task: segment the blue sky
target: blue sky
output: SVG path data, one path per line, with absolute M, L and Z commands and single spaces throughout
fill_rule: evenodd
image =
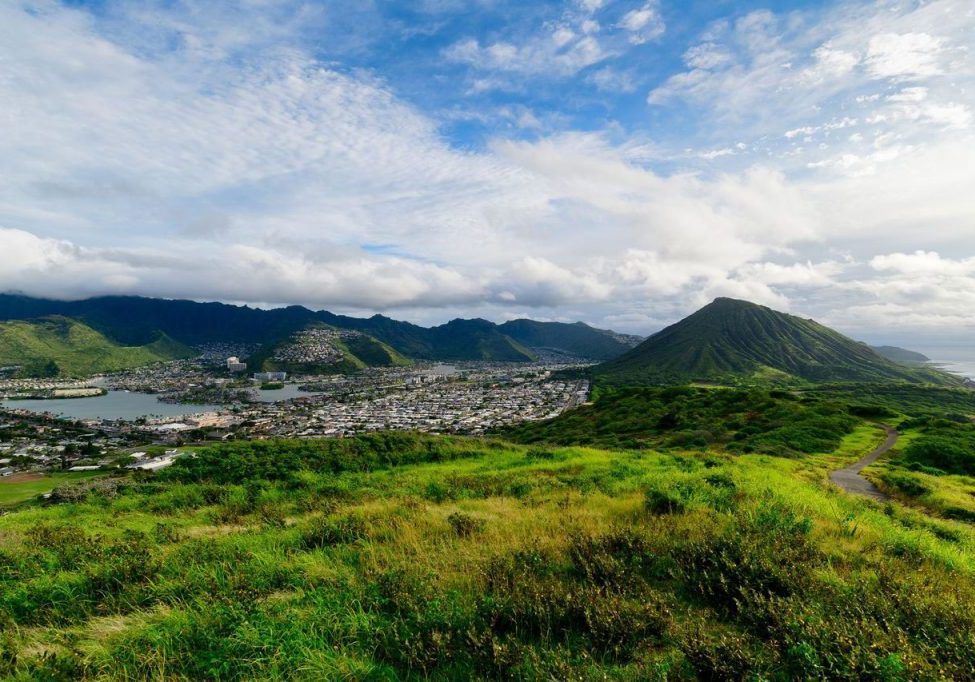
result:
M 842 2 L 679 2 L 648 0 L 303 2 L 274 0 L 152 2 L 15 0 L 0 5 L 0 289 L 60 297 L 129 293 L 275 306 L 295 303 L 357 314 L 380 312 L 429 324 L 460 316 L 573 320 L 647 333 L 720 295 L 741 297 L 822 320 L 866 339 L 969 338 L 975 321 L 975 118 L 975 6 L 964 0 Z

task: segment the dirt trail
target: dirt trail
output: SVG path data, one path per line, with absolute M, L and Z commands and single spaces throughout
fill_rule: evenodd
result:
M 860 474 L 863 469 L 873 463 L 881 456 L 886 453 L 896 444 L 899 434 L 894 428 L 881 424 L 887 435 L 885 441 L 876 449 L 855 463 L 845 468 L 831 472 L 830 478 L 832 482 L 850 494 L 860 495 L 883 501 L 890 499 L 871 482 Z

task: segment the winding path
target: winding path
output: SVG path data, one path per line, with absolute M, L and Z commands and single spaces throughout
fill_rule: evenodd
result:
M 868 497 L 882 501 L 891 499 L 882 492 L 871 482 L 862 476 L 860 472 L 890 450 L 896 444 L 899 434 L 894 428 L 880 423 L 880 425 L 886 431 L 886 439 L 880 446 L 855 463 L 845 468 L 831 472 L 830 477 L 831 481 L 848 493 Z

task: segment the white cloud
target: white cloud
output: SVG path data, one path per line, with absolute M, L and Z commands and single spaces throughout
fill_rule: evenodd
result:
M 656 0 L 644 3 L 641 7 L 629 11 L 621 18 L 619 26 L 629 32 L 631 42 L 639 44 L 655 40 L 664 34 L 666 27 L 660 15 Z
M 869 261 L 872 268 L 879 271 L 913 275 L 947 275 L 951 276 L 966 275 L 975 275 L 975 257 L 966 259 L 956 260 L 942 258 L 937 252 L 928 252 L 919 250 L 912 253 L 896 253 L 876 256 Z
M 569 76 L 588 66 L 602 61 L 606 56 L 596 39 L 588 35 L 579 36 L 564 29 L 556 29 L 550 36 L 519 45 L 507 42 L 496 42 L 482 46 L 476 39 L 467 39 L 456 43 L 445 50 L 444 55 L 449 60 L 470 65 L 482 70 L 495 70 L 532 75 Z
M 911 33 L 902 34 L 886 33 L 871 37 L 868 43 L 865 62 L 869 73 L 875 78 L 906 78 L 937 75 L 941 73 L 940 55 L 945 48 L 945 39 L 924 33 Z
M 520 76 L 566 78 L 615 54 L 603 47 L 599 37 L 600 25 L 592 18 L 603 6 L 602 0 L 580 0 L 577 10 L 567 9 L 558 20 L 546 22 L 537 30 L 529 34 L 485 43 L 475 38 L 467 38 L 456 41 L 443 51 L 443 56 L 450 61 L 470 66 L 479 71 L 491 71 Z M 504 81 L 496 81 L 497 85 L 504 85 Z
M 649 104 L 660 107 L 680 98 L 711 110 L 722 124 L 749 122 L 760 135 L 771 120 L 786 121 L 800 119 L 786 129 L 808 126 L 802 119 L 832 111 L 846 98 L 865 106 L 882 98 L 879 93 L 862 91 L 876 88 L 877 81 L 913 81 L 943 106 L 966 83 L 975 83 L 975 66 L 967 46 L 975 29 L 975 14 L 964 11 L 962 0 L 938 0 L 918 5 L 897 3 L 883 9 L 863 4 L 843 4 L 831 10 L 777 15 L 762 10 L 742 17 L 734 25 L 720 24 L 710 29 L 684 55 L 688 69 L 671 76 L 647 95 Z
M 608 67 L 604 67 L 595 71 L 588 77 L 588 81 L 595 85 L 600 91 L 620 93 L 630 93 L 635 91 L 637 87 L 636 81 L 633 74 Z
M 732 56 L 725 50 L 712 42 L 704 42 L 691 47 L 684 53 L 683 58 L 686 64 L 693 69 L 709 70 L 726 64 L 732 61 Z
M 928 88 L 919 86 L 904 88 L 897 93 L 886 98 L 888 102 L 920 102 L 926 99 L 928 95 Z
M 740 268 L 735 272 L 736 279 L 755 282 L 770 286 L 804 287 L 828 287 L 836 283 L 836 277 L 844 270 L 844 265 L 834 261 L 813 264 L 808 261 L 804 263 L 794 263 L 790 265 L 783 265 L 771 262 L 751 263 Z
M 725 147 L 723 148 L 703 151 L 698 153 L 699 158 L 710 161 L 719 158 L 732 155 L 736 153 L 735 150 L 729 147 Z
M 797 128 L 785 132 L 784 135 L 786 138 L 791 139 L 800 136 L 808 136 L 813 134 L 819 130 L 819 127 L 809 126 L 805 126 Z
M 605 4 L 605 0 L 579 0 L 580 5 L 587 13 L 592 14 L 596 12 L 602 8 Z
M 844 77 L 851 72 L 860 63 L 860 57 L 855 53 L 833 48 L 831 44 L 827 43 L 818 47 L 813 53 L 814 63 L 803 72 L 804 77 L 813 83 L 818 83 Z

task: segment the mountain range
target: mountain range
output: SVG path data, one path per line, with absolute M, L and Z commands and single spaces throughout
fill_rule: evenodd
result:
M 362 367 L 407 364 L 410 360 L 528 362 L 543 357 L 579 358 L 601 363 L 590 370 L 597 385 L 615 386 L 711 381 L 841 381 L 958 384 L 958 378 L 924 365 L 923 355 L 888 346 L 873 348 L 815 322 L 745 301 L 722 298 L 644 340 L 585 325 L 520 319 L 498 324 L 482 319 L 456 319 L 432 328 L 377 315 L 363 319 L 295 306 L 269 310 L 225 304 L 135 297 L 104 297 L 75 301 L 61 301 L 0 294 L 0 366 L 20 366 L 20 376 L 80 375 L 194 355 L 194 348 L 210 344 L 246 344 L 254 347 L 251 369 L 270 369 L 273 350 L 314 328 L 344 331 L 334 348 L 343 357 L 335 371 L 351 371 Z
M 1 294 L 0 299 L 0 321 L 34 321 L 55 318 L 72 320 L 92 330 L 114 345 L 127 348 L 148 346 L 163 338 L 170 339 L 182 348 L 216 343 L 249 344 L 262 347 L 275 344 L 309 327 L 324 324 L 332 328 L 356 331 L 388 347 L 405 358 L 430 361 L 463 361 L 470 360 L 524 362 L 535 360 L 540 352 L 554 352 L 566 356 L 596 361 L 606 360 L 626 352 L 641 339 L 585 325 L 517 320 L 499 325 L 483 319 L 456 319 L 439 326 L 425 327 L 379 315 L 359 318 L 294 306 L 269 310 L 225 304 L 124 296 L 67 301 L 34 298 L 15 294 Z M 4 364 L 31 365 L 45 359 L 26 352 L 20 355 L 12 351 Z M 368 358 L 357 358 L 351 363 L 369 365 Z M 57 362 L 63 353 L 54 351 L 50 358 Z
M 660 331 L 623 355 L 595 367 L 592 371 L 599 384 L 616 386 L 704 381 L 732 381 L 760 379 L 775 381 L 837 381 L 933 383 L 947 385 L 962 383 L 957 377 L 917 364 L 912 365 L 888 359 L 871 348 L 814 321 L 779 312 L 750 302 L 726 298 L 719 298 L 685 319 Z

